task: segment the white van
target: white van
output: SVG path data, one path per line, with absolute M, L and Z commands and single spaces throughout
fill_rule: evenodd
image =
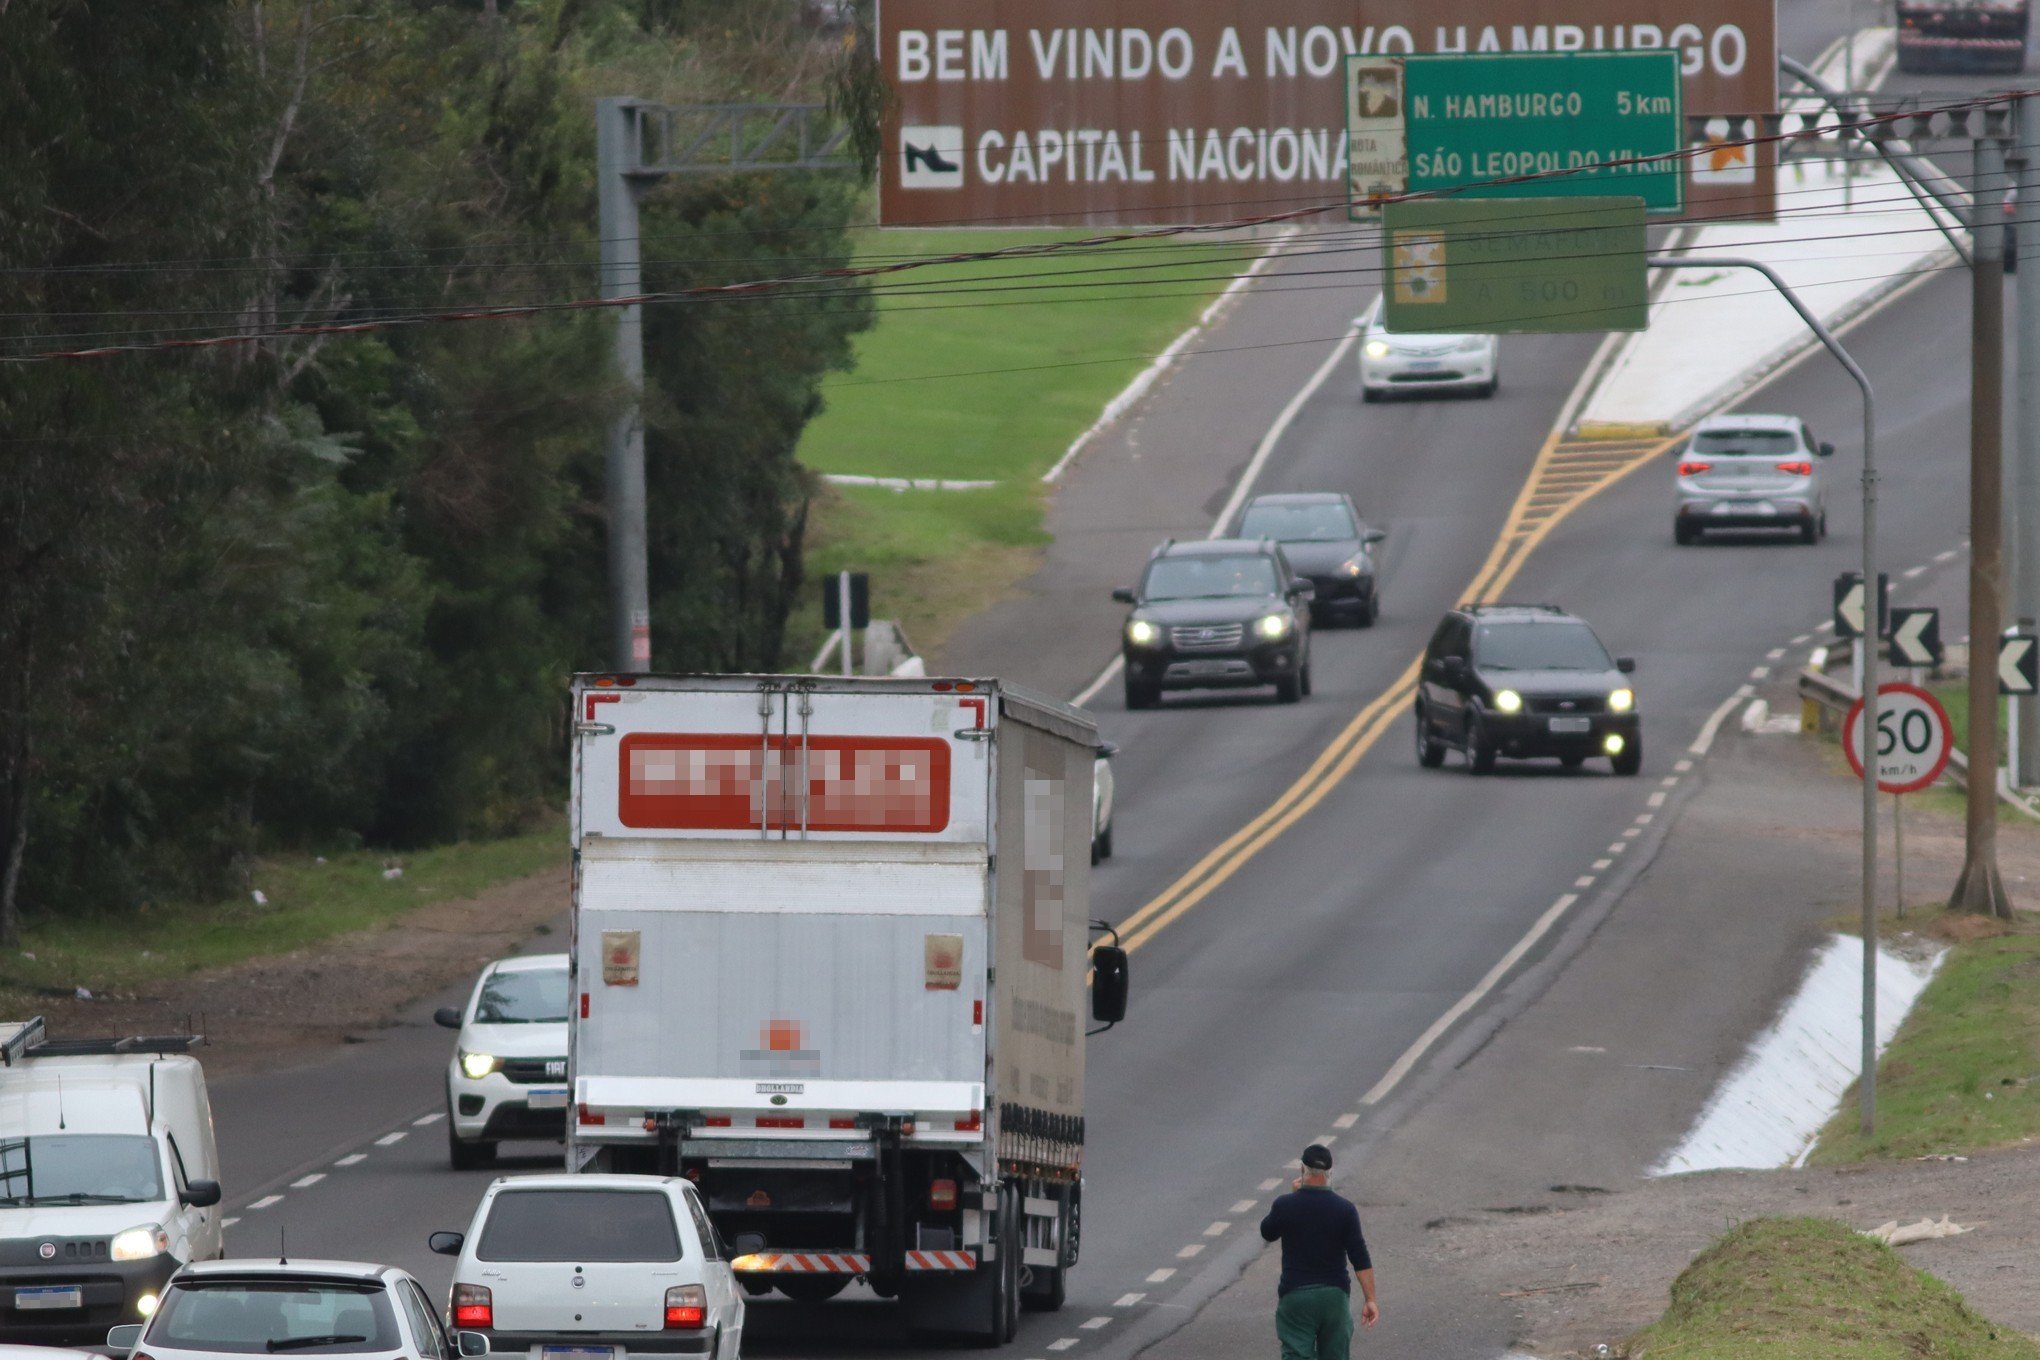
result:
M 223 1256 L 217 1150 L 203 1070 L 187 1051 L 197 1036 L 52 1042 L 40 1018 L 23 1023 L 0 1022 L 0 1341 L 99 1343 L 112 1326 L 150 1317 L 167 1279 L 185 1263 Z

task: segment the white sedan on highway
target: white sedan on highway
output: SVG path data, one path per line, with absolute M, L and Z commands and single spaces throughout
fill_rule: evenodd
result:
M 445 1007 L 435 1014 L 437 1024 L 460 1031 L 447 1073 L 449 1159 L 457 1170 L 489 1165 L 500 1140 L 516 1138 L 560 1139 L 564 1134 L 568 1099 L 567 1069 L 569 992 L 568 955 L 550 954 L 500 960 L 485 967 L 465 1008 Z
M 1367 312 L 1355 320 L 1359 331 L 1359 367 L 1364 401 L 1376 401 L 1396 392 L 1450 391 L 1492 397 L 1499 382 L 1499 343 L 1496 335 L 1400 334 L 1388 330 L 1383 319 L 1383 302 L 1378 296 Z

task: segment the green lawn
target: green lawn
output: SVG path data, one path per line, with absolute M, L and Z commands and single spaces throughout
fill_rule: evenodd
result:
M 1830 1219 L 1759 1219 L 1736 1227 L 1690 1264 L 1672 1286 L 1670 1306 L 1660 1321 L 1629 1340 L 1619 1353 L 1659 1360 L 1911 1360 L 1931 1356 L 1954 1360 L 2040 1360 L 2040 1345 L 2009 1327 L 1996 1325 L 1974 1313 L 1954 1289 L 1910 1265 L 1896 1252 Z
M 249 895 L 222 902 L 167 904 L 132 912 L 27 921 L 20 949 L 0 962 L 0 997 L 20 998 L 39 989 L 85 987 L 96 993 L 126 990 L 148 982 L 298 949 L 381 923 L 403 913 L 439 901 L 472 896 L 496 884 L 564 864 L 567 856 L 565 828 L 557 823 L 537 832 L 484 843 L 460 843 L 397 855 L 373 851 L 338 852 L 321 858 L 310 854 L 278 855 L 258 861 L 252 879 L 267 900 L 260 905 Z M 402 867 L 399 878 L 384 878 L 387 867 Z
M 1877 1137 L 1867 1142 L 1858 1135 L 1854 1098 L 1848 1098 L 1819 1137 L 1811 1161 L 1830 1164 L 1970 1151 L 2040 1135 L 2040 927 L 2024 922 L 2009 925 L 1946 914 L 1909 919 L 1907 927 L 1962 938 L 1917 1002 L 1879 1064 Z
M 824 384 L 825 409 L 804 433 L 798 458 L 819 473 L 998 481 L 996 489 L 940 492 L 837 488 L 816 507 L 808 562 L 813 576 L 851 568 L 871 571 L 874 614 L 901 619 L 918 647 L 930 649 L 962 618 L 996 600 L 1030 570 L 1044 537 L 1045 486 L 1039 480 L 1106 405 L 1183 330 L 1263 248 L 1255 244 L 1163 240 L 1036 257 L 928 267 L 882 278 L 878 324 L 856 341 L 856 367 Z M 1084 238 L 1085 231 L 873 231 L 861 246 L 861 260 L 878 262 Z M 821 634 L 817 607 L 808 600 L 793 622 L 790 664 L 803 664 Z

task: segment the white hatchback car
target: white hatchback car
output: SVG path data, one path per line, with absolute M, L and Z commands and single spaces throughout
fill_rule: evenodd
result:
M 552 1174 L 495 1180 L 486 1193 L 466 1233 L 432 1233 L 431 1250 L 458 1257 L 450 1299 L 454 1325 L 486 1335 L 493 1351 L 543 1360 L 648 1360 L 679 1356 L 738 1360 L 746 1308 L 727 1255 L 690 1181 L 641 1175 Z
M 568 1098 L 567 1066 L 569 990 L 568 955 L 552 954 L 498 960 L 484 969 L 465 1008 L 442 1007 L 434 1017 L 440 1025 L 460 1031 L 447 1073 L 448 1156 L 455 1169 L 470 1169 L 492 1163 L 499 1140 L 514 1138 L 563 1138 Z
M 374 1264 L 319 1260 L 242 1259 L 201 1262 L 185 1266 L 168 1282 L 157 1310 L 146 1323 L 117 1326 L 107 1334 L 108 1348 L 162 1360 L 221 1360 L 245 1356 L 374 1357 L 378 1360 L 445 1360 L 487 1356 L 486 1338 L 471 1334 L 450 1334 L 416 1278 L 397 1268 Z
M 1821 462 L 1834 454 L 1833 445 L 1817 440 L 1807 423 L 1798 417 L 1778 414 L 1713 415 L 1699 422 L 1680 454 L 1676 470 L 1674 540 L 1679 545 L 1695 544 L 1707 530 L 1790 530 L 1806 544 L 1818 543 L 1827 529 Z
M 1499 339 L 1493 334 L 1404 334 L 1388 331 L 1383 316 L 1383 300 L 1378 296 L 1365 314 L 1355 320 L 1359 333 L 1359 365 L 1363 399 L 1372 402 L 1394 393 L 1415 393 L 1426 390 L 1468 392 L 1484 397 L 1494 396 L 1499 380 Z

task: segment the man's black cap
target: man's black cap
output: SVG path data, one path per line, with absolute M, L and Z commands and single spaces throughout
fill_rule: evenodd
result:
M 1312 1170 L 1329 1171 L 1333 1165 L 1333 1159 L 1331 1151 L 1323 1145 L 1314 1143 L 1304 1149 L 1301 1159 L 1303 1166 Z

